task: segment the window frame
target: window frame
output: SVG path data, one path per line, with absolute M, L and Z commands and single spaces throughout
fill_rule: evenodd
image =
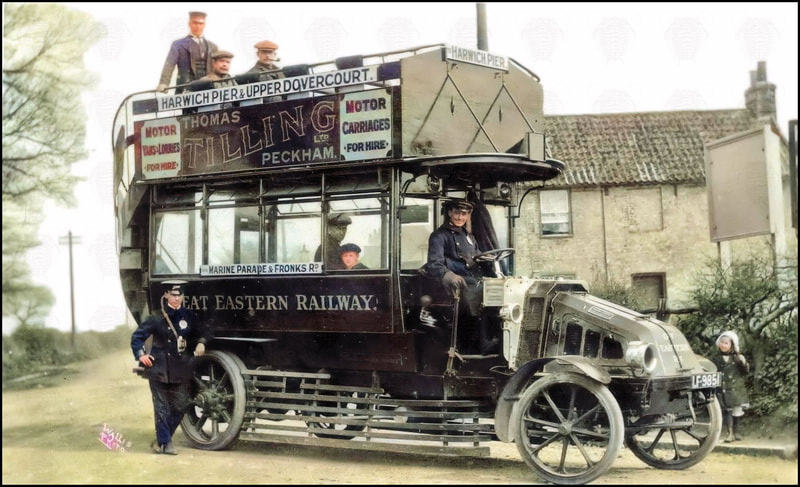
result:
M 572 237 L 574 234 L 574 230 L 571 199 L 572 193 L 569 188 L 556 188 L 552 189 L 543 189 L 539 191 L 539 230 L 541 238 L 559 238 Z M 545 213 L 543 211 L 544 207 L 543 202 L 543 194 L 548 193 L 557 193 L 562 192 L 566 194 L 566 200 L 567 210 L 565 213 L 567 218 L 566 223 L 569 229 L 565 232 L 555 233 L 545 233 L 545 225 L 550 225 L 553 223 L 544 223 L 544 217 Z M 556 224 L 560 225 L 563 223 L 558 223 Z

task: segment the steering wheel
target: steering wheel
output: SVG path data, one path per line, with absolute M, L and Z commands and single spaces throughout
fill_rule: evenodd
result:
M 515 248 L 500 248 L 486 251 L 473 256 L 473 260 L 477 262 L 492 262 L 499 261 L 505 259 L 509 257 L 515 253 Z

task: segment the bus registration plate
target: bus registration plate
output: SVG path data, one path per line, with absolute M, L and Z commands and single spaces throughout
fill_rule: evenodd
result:
M 718 371 L 714 373 L 709 373 L 693 375 L 692 378 L 692 389 L 719 387 L 721 386 L 721 375 Z

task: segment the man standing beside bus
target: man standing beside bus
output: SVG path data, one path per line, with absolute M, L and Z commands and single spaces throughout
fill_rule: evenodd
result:
M 189 13 L 189 21 L 190 35 L 173 42 L 169 51 L 163 67 L 157 90 L 166 93 L 174 70 L 177 65 L 178 73 L 176 83 L 178 85 L 185 84 L 201 78 L 211 72 L 211 54 L 218 50 L 217 45 L 203 37 L 206 20 L 206 13 L 195 11 Z M 183 86 L 176 89 L 176 94 L 186 91 Z
M 205 347 L 211 338 L 206 327 L 201 324 L 194 313 L 183 306 L 184 294 L 183 281 L 164 281 L 165 291 L 161 298 L 161 308 L 158 313 L 144 320 L 133 333 L 131 339 L 131 348 L 135 358 L 144 369 L 144 376 L 148 378 L 154 409 L 156 439 L 151 444 L 151 450 L 161 454 L 178 455 L 171 440 L 187 409 L 191 404 L 189 393 L 189 383 L 192 379 L 192 356 L 201 357 L 205 352 Z M 145 341 L 152 336 L 152 345 L 149 354 L 145 349 Z M 163 307 L 165 299 L 168 306 Z

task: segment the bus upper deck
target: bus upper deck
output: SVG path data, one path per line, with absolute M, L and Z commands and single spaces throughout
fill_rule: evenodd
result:
M 510 182 L 550 179 L 561 171 L 562 164 L 545 157 L 541 86 L 536 75 L 507 57 L 446 45 L 436 45 L 367 56 L 348 56 L 327 64 L 286 66 L 273 76 L 248 73 L 234 77 L 238 85 L 217 89 L 196 80 L 179 94 L 139 93 L 128 96 L 119 108 L 113 130 L 115 207 L 123 289 L 134 316 L 148 311 L 148 281 L 176 277 L 206 277 L 264 273 L 315 274 L 336 272 L 324 263 L 334 250 L 323 246 L 331 230 L 330 219 L 340 214 L 352 223 L 348 236 L 364 249 L 363 262 L 371 269 L 361 273 L 392 275 L 400 269 L 418 268 L 424 261 L 428 235 L 439 221 L 435 206 L 436 199 L 472 193 L 505 206 L 512 205 Z M 283 302 L 277 297 L 259 305 L 278 307 Z M 499 225 L 501 240 L 508 243 L 508 230 Z M 222 302 L 217 307 L 235 308 L 238 304 Z M 400 232 L 407 240 L 400 246 Z M 349 306 L 361 304 L 354 297 Z

